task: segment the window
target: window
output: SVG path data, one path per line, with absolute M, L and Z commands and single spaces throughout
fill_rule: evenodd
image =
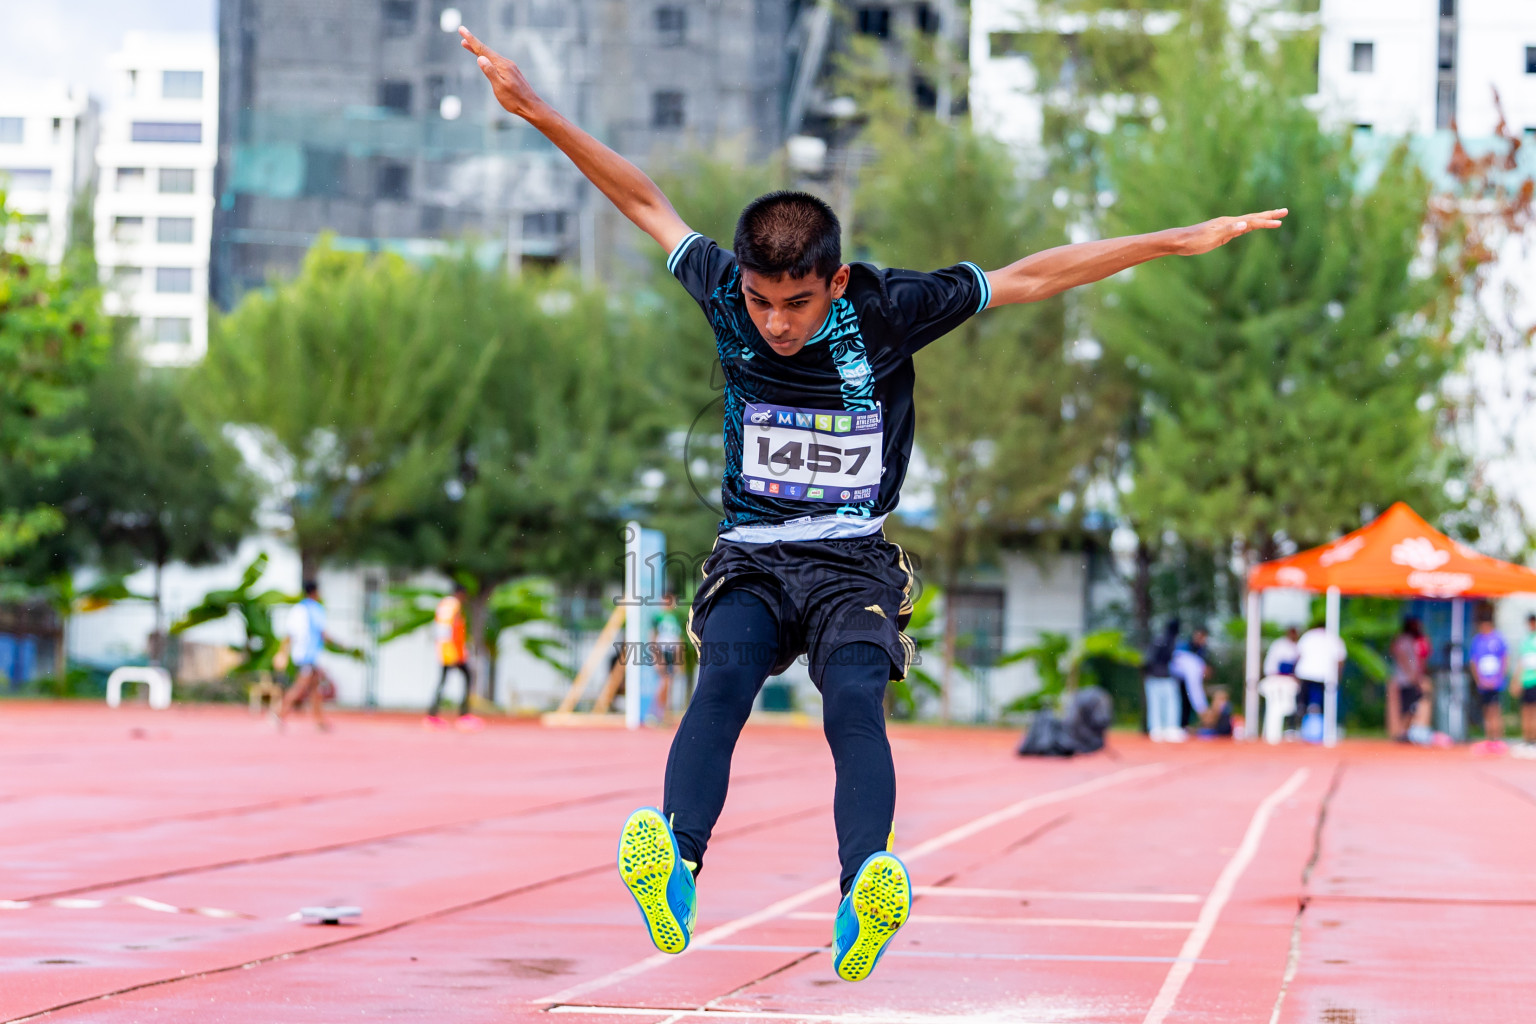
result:
M 390 111 L 401 114 L 408 114 L 411 108 L 412 86 L 410 82 L 394 80 L 387 80 L 379 83 L 379 106 Z
M 1526 74 L 1536 75 L 1536 46 L 1525 46 L 1525 70 Z M 3 129 L 0 129 L 0 141 L 4 141 L 3 136 Z
M 403 201 L 409 198 L 410 184 L 410 168 L 402 163 L 389 161 L 379 164 L 377 176 L 377 198 L 385 200 Z
M 447 80 L 445 76 L 440 74 L 428 75 L 425 81 L 426 93 L 426 110 L 440 109 L 443 99 L 448 95 Z
M 53 144 L 58 145 L 62 140 L 62 119 L 58 117 L 54 117 L 51 121 L 51 137 Z
M 1453 18 L 1456 14 L 1456 0 L 1440 0 L 1439 5 L 1439 13 L 1441 18 Z
M 977 588 L 955 588 L 949 597 L 954 603 L 957 660 L 971 668 L 994 666 L 1002 653 L 1005 601 L 1005 593 L 1000 589 L 975 587 Z
M 154 318 L 151 327 L 151 336 L 156 343 L 189 345 L 191 339 L 191 318 L 173 317 Z
M 410 35 L 414 31 L 416 19 L 415 0 L 383 0 L 382 7 L 383 27 L 385 36 L 397 38 Z
M 28 191 L 47 192 L 52 186 L 52 173 L 50 168 L 0 168 L 0 182 L 8 182 L 10 189 L 16 191 Z
M 936 34 L 941 29 L 941 20 L 938 12 L 931 3 L 921 2 L 916 5 L 916 20 L 919 31 L 925 34 Z
M 1455 68 L 1456 34 L 1454 28 L 1442 28 L 1439 33 L 1438 46 L 1438 68 L 1442 70 L 1449 70 Z
M 346 155 L 344 151 L 305 146 L 304 154 L 304 179 L 301 193 L 307 197 L 338 197 L 346 194 Z
M 199 70 L 167 70 L 162 73 L 162 97 L 166 99 L 201 99 L 203 95 L 203 72 Z
M 144 191 L 146 181 L 145 168 L 121 167 L 116 170 L 116 191 L 123 193 L 135 193 Z
M 1351 70 L 1355 73 L 1369 74 L 1374 72 L 1374 44 L 1370 42 L 1353 42 Z
M 114 219 L 112 235 L 114 241 L 121 244 L 135 244 L 143 240 L 144 217 L 119 216 Z
M 567 215 L 564 211 L 544 211 L 524 214 L 522 232 L 525 237 L 535 237 L 546 238 L 562 236 L 566 231 Z
M 861 34 L 869 35 L 884 39 L 889 38 L 891 15 L 890 8 L 885 6 L 871 6 L 860 8 L 857 14 L 857 31 Z
M 157 242 L 167 244 L 189 244 L 193 242 L 194 222 L 191 217 L 160 217 L 157 221 Z
M 131 138 L 133 142 L 156 143 L 200 143 L 202 139 L 202 125 L 198 122 L 133 122 L 131 128 Z
M 937 93 L 933 84 L 922 77 L 915 77 L 913 81 L 913 101 L 918 110 L 931 111 L 937 109 Z
M 657 7 L 655 14 L 657 32 L 661 46 L 678 46 L 686 43 L 687 20 L 685 8 L 673 6 Z
M 163 194 L 190 194 L 194 192 L 195 174 L 193 169 L 171 168 L 164 168 L 159 171 L 159 192 Z
M 188 294 L 192 291 L 192 276 L 193 272 L 191 268 L 181 268 L 161 267 L 156 269 L 156 285 L 155 289 L 157 293 Z
M 652 115 L 652 127 L 667 129 L 682 127 L 685 123 L 685 111 L 684 94 L 677 91 L 659 91 L 653 94 Z
M 24 140 L 24 120 L 19 117 L 0 117 L 0 144 L 21 144 Z
M 110 280 L 110 286 L 112 290 L 120 294 L 126 295 L 138 292 L 142 285 L 142 268 L 134 266 L 117 266 L 112 272 Z

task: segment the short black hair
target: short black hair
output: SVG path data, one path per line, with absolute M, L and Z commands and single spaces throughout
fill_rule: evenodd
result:
M 742 268 L 767 277 L 801 278 L 813 274 L 829 282 L 842 265 L 840 222 L 831 207 L 817 196 L 795 191 L 775 191 L 753 200 L 743 211 L 738 221 L 733 244 L 736 258 Z
M 305 595 L 311 595 L 318 592 L 318 582 L 313 579 L 304 579 L 302 586 L 302 590 Z

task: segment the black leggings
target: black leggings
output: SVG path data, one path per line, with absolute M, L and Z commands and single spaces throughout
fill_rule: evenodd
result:
M 464 690 L 459 712 L 460 716 L 468 715 L 469 711 L 470 697 L 473 689 L 472 676 L 467 663 L 463 662 L 453 665 L 444 665 L 432 700 L 427 711 L 428 716 L 436 715 L 441 702 L 450 670 L 457 670 L 462 673 L 464 682 Z
M 707 650 L 729 650 L 729 659 L 702 659 L 696 691 L 674 737 L 667 764 L 663 811 L 671 820 L 683 858 L 699 864 L 726 799 L 733 750 L 756 697 L 778 655 L 778 623 L 763 600 L 740 589 L 712 605 L 701 640 Z M 895 811 L 895 770 L 884 726 L 884 693 L 892 668 L 888 655 L 878 645 L 859 642 L 842 646 L 830 657 L 822 682 L 825 733 L 833 755 L 836 774 L 834 817 L 839 845 L 842 890 L 846 893 L 865 858 L 887 848 Z

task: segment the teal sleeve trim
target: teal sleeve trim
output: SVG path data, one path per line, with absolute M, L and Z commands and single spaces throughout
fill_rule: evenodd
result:
M 667 262 L 667 268 L 670 273 L 675 275 L 677 267 L 690 245 L 696 240 L 703 236 L 696 232 L 687 236 L 680 242 L 669 256 Z
M 969 267 L 977 277 L 981 295 L 981 299 L 976 312 L 979 313 L 987 308 L 992 298 L 992 289 L 985 273 L 975 264 L 965 260 L 964 265 Z

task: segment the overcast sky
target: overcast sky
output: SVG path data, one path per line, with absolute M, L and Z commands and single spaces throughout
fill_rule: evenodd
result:
M 215 0 L 0 0 L 0 88 L 8 91 L 49 79 L 69 83 L 82 83 L 103 102 L 109 99 L 110 79 L 106 69 L 106 56 L 120 48 L 124 34 L 131 30 L 166 31 L 212 31 L 215 23 Z

